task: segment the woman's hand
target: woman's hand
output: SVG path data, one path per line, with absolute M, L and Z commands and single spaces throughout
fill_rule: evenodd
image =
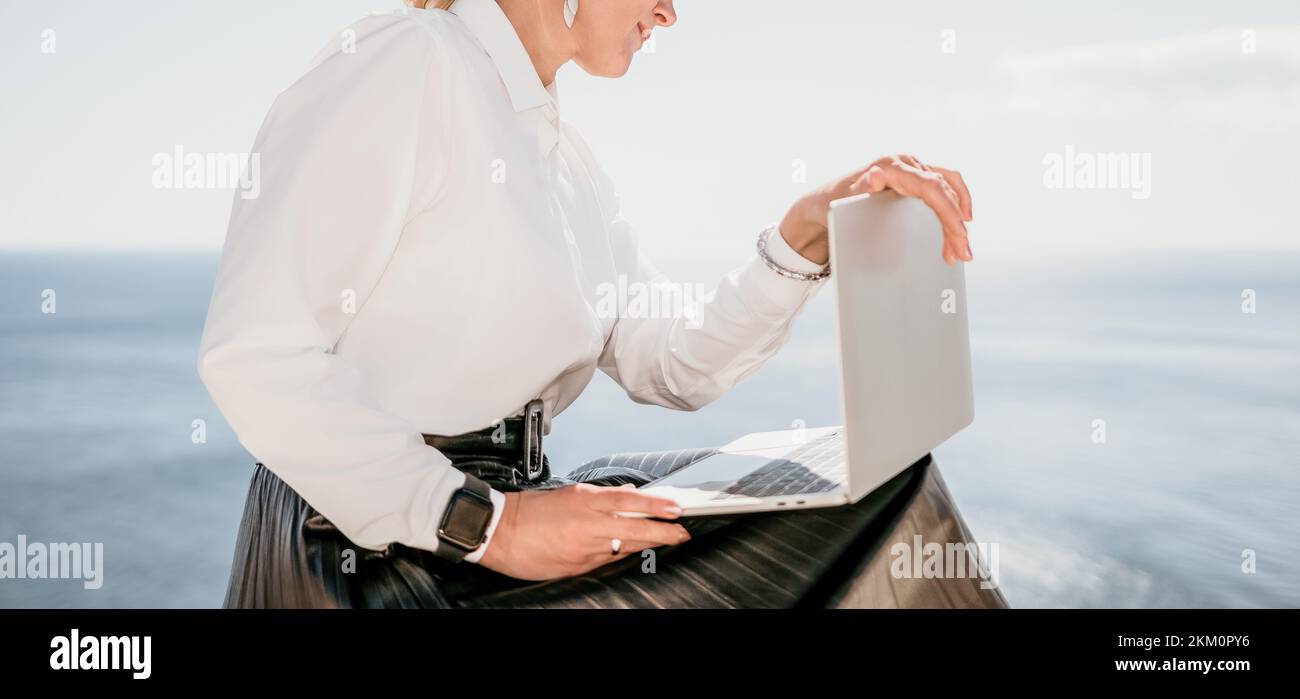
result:
M 648 495 L 629 487 L 596 487 L 586 483 L 557 489 L 507 493 L 505 509 L 480 564 L 499 573 L 525 580 L 546 580 L 578 575 L 652 547 L 684 543 L 691 537 L 681 525 L 647 519 L 620 517 L 614 512 L 639 513 L 659 518 L 676 519 L 682 511 L 672 500 Z M 621 541 L 620 553 L 611 552 L 614 538 Z
M 973 259 L 965 222 L 973 220 L 971 194 L 958 171 L 925 164 L 911 155 L 885 156 L 866 167 L 828 184 L 804 196 L 789 211 L 781 223 L 781 233 L 790 246 L 812 262 L 825 264 L 829 257 L 828 222 L 830 203 L 834 200 L 862 193 L 877 193 L 889 188 L 903 196 L 920 198 L 935 212 L 942 224 L 944 233 L 943 258 L 950 266 L 959 260 L 968 261 Z

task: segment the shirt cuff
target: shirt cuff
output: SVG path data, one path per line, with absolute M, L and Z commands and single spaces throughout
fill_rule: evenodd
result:
M 486 553 L 506 505 L 505 494 L 493 488 L 489 494 L 494 507 L 494 511 L 490 522 L 485 534 L 485 541 L 478 548 L 466 555 L 463 561 L 477 564 Z
M 771 269 L 758 255 L 754 255 L 746 266 L 739 271 L 739 276 L 734 282 L 743 289 L 754 289 L 758 291 L 760 304 L 756 308 L 761 315 L 769 317 L 781 317 L 797 310 L 822 286 L 825 280 L 805 281 L 784 276 Z M 767 240 L 767 255 L 777 264 L 791 271 L 812 274 L 816 274 L 825 270 L 827 265 L 818 264 L 802 256 L 788 244 L 778 230 Z
M 791 271 L 810 274 L 816 274 L 822 272 L 825 268 L 825 264 L 818 264 L 804 257 L 791 247 L 779 230 L 767 242 L 767 251 L 772 260 L 779 265 Z

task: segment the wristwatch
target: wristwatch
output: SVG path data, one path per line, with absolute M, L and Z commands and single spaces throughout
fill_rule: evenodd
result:
M 465 484 L 450 497 L 437 533 L 440 543 L 437 554 L 454 562 L 459 562 L 483 544 L 494 513 L 495 507 L 491 499 L 491 488 L 487 483 L 466 473 Z

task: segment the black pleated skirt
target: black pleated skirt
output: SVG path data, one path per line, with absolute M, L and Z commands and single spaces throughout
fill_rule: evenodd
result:
M 683 546 L 657 548 L 652 556 L 631 556 L 582 576 L 539 583 L 515 580 L 474 564 L 452 564 L 427 552 L 395 544 L 381 553 L 356 546 L 265 466 L 257 464 L 240 526 L 225 608 L 698 608 L 877 607 L 1006 607 L 1004 595 L 979 577 L 919 577 L 898 575 L 889 553 L 895 542 L 911 546 L 918 534 L 927 542 L 975 543 L 930 457 L 926 457 L 855 505 L 832 508 L 681 520 L 694 537 Z M 548 474 L 534 485 L 512 478 L 516 466 L 499 458 L 449 453 L 455 466 L 507 491 L 523 488 L 556 488 L 580 482 L 602 485 L 641 485 L 714 453 L 708 449 L 608 456 L 559 479 Z

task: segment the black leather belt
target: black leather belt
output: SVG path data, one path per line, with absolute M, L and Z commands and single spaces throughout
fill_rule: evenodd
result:
M 543 449 L 544 405 L 543 400 L 537 399 L 528 403 L 522 415 L 501 420 L 484 429 L 455 436 L 423 435 L 425 443 L 450 456 L 463 455 L 494 455 L 517 460 L 521 464 L 523 475 L 530 481 L 536 481 L 544 475 Z

